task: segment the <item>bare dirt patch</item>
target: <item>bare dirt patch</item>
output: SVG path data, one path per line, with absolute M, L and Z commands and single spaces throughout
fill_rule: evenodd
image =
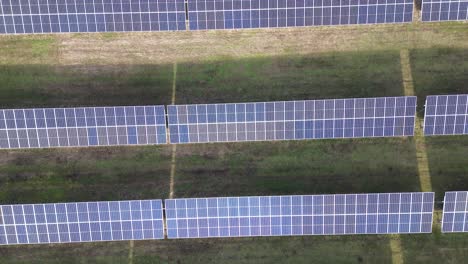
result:
M 468 47 L 468 34 L 466 34 L 466 26 L 461 23 L 431 24 L 420 24 L 384 25 L 369 25 L 308 28 L 268 29 L 242 30 L 175 32 L 129 33 L 115 34 L 110 39 L 98 34 L 78 35 L 59 35 L 60 64 L 129 64 L 137 63 L 150 64 L 164 64 L 168 63 L 207 60 L 223 57 L 234 58 L 257 56 L 267 56 L 287 54 L 306 54 L 327 52 L 392 49 L 439 46 Z

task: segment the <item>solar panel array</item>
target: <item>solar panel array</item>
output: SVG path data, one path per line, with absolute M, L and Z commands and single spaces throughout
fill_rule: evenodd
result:
M 456 191 L 452 192 L 445 192 L 444 202 L 442 224 L 442 232 L 446 233 L 459 232 L 468 232 L 468 191 Z
M 0 205 L 0 244 L 26 244 L 49 243 L 84 242 L 95 241 L 135 240 L 150 239 L 164 239 L 162 200 L 135 200 L 131 201 L 92 202 L 72 203 Z
M 432 229 L 432 224 L 434 193 L 390 193 L 385 194 L 360 194 L 326 195 L 282 196 L 211 198 L 177 199 L 165 200 L 167 232 L 168 238 L 238 237 L 263 236 L 319 235 L 362 234 L 419 233 L 430 233 Z
M 371 0 L 367 1 L 353 0 L 343 1 L 335 0 L 221 0 L 193 0 L 188 2 L 188 10 L 190 30 L 217 29 L 265 28 L 310 26 L 327 25 L 368 24 L 383 23 L 399 23 L 412 21 L 413 0 Z
M 416 104 L 416 97 L 385 97 L 381 98 L 349 99 L 269 102 L 251 103 L 211 104 L 187 105 L 174 105 L 168 106 L 168 121 L 170 133 L 170 143 L 176 143 L 226 142 L 245 141 L 317 139 L 324 138 L 392 137 L 397 136 L 412 136 L 414 131 Z
M 428 22 L 431 21 L 448 21 L 450 20 L 454 21 L 459 20 L 468 20 L 468 0 L 422 0 L 422 21 Z
M 105 32 L 128 31 L 151 31 L 182 30 L 186 29 L 185 5 L 183 0 L 96 0 L 90 1 L 68 0 L 1 0 L 0 5 L 0 34 L 44 33 L 73 32 Z
M 426 99 L 424 127 L 424 135 L 445 135 L 468 134 L 468 94 L 462 94 L 460 95 L 450 95 L 428 96 Z
M 162 144 L 166 143 L 166 123 L 164 106 L 128 106 L 126 107 L 97 107 L 75 108 L 54 108 L 20 109 L 0 110 L 0 149 L 61 147 L 80 146 L 98 146 L 121 145 Z

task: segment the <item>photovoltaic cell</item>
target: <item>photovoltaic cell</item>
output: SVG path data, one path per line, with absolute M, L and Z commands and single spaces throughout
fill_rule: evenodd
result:
M 297 140 L 306 139 L 335 138 L 383 137 L 404 136 L 413 136 L 414 130 L 416 103 L 416 97 L 385 97 L 379 98 L 341 99 L 300 101 L 247 103 L 180 105 L 168 105 L 168 120 L 170 135 L 170 143 L 234 142 L 243 141 Z
M 0 149 L 66 147 L 89 146 L 130 145 L 166 144 L 166 131 L 165 110 L 164 106 L 123 106 L 121 107 L 96 107 L 74 108 L 49 108 L 27 109 L 12 109 L 0 110 Z
M 426 22 L 435 21 L 447 21 L 468 20 L 468 0 L 422 0 L 422 21 Z
M 162 200 L 134 200 L 132 201 L 90 202 L 74 203 L 32 204 L 0 205 L 0 245 L 23 244 L 56 243 L 103 241 L 130 240 L 164 239 Z
M 169 238 L 237 237 L 266 236 L 327 235 L 366 234 L 417 233 L 430 233 L 432 228 L 434 193 L 383 193 L 379 194 L 310 195 L 298 196 L 275 196 L 173 199 L 165 200 L 167 234 Z
M 0 34 L 46 33 L 83 32 L 106 32 L 129 31 L 151 31 L 184 30 L 186 21 L 184 0 L 95 0 L 91 1 L 73 0 L 51 0 L 47 1 L 37 0 L 1 0 L 0 5 Z
M 453 192 L 445 192 L 443 211 L 442 226 L 442 232 L 446 233 L 459 232 L 468 232 L 468 191 L 457 191 Z
M 424 126 L 424 133 L 426 136 L 433 135 L 455 135 L 468 134 L 468 94 L 461 94 L 459 95 L 450 95 L 428 96 L 426 99 Z
M 223 0 L 190 0 L 188 4 L 189 21 L 191 30 L 220 29 L 265 28 L 331 25 L 366 24 L 412 22 L 413 0 L 372 0 L 366 1 L 356 0 L 341 1 L 337 0 Z

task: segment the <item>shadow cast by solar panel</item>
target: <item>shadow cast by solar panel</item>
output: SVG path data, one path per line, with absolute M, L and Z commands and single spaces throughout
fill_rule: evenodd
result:
M 418 98 L 418 115 L 423 118 L 424 112 L 424 103 L 428 95 L 463 94 L 468 92 L 466 85 L 468 82 L 468 75 L 465 73 L 468 72 L 468 49 L 456 48 L 434 47 L 435 48 L 417 49 L 410 50 L 410 59 L 415 91 Z
M 400 85 L 401 79 L 399 57 L 399 52 L 394 50 L 378 51 L 340 52 L 318 54 L 263 57 L 244 59 L 227 59 L 204 63 L 182 63 L 178 65 L 177 92 L 177 104 L 245 102 L 288 100 L 323 99 L 386 96 L 393 96 L 402 95 L 403 91 Z
M 383 236 L 310 236 L 308 237 L 280 237 L 209 239 L 166 240 L 163 246 L 156 242 L 136 242 L 135 247 L 136 260 L 144 260 L 143 256 L 161 258 L 171 263 L 262 263 L 266 262 L 271 263 L 308 263 L 312 260 L 316 263 L 374 263 L 378 262 L 387 263 L 391 256 L 390 250 L 387 246 L 389 239 Z M 154 248 L 158 248 L 168 253 L 156 254 Z
M 1 88 L 0 105 L 4 108 L 39 107 L 103 106 L 136 105 L 164 105 L 170 102 L 172 83 L 172 65 L 126 65 L 104 66 L 95 65 L 77 66 L 30 65 L 0 65 L 0 80 Z
M 21 203 L 32 203 L 115 200 L 140 199 L 148 199 L 167 198 L 169 189 L 170 150 L 168 146 L 135 146 L 133 147 L 102 147 L 80 148 L 44 149 L 5 151 L 0 151 L 0 199 L 2 204 Z
M 368 52 L 347 52 L 306 55 L 300 55 L 236 59 L 222 59 L 201 63 L 179 63 L 177 75 L 177 103 L 205 103 L 311 99 L 358 97 L 387 96 L 402 95 L 401 87 L 393 85 L 401 82 L 398 51 L 370 51 Z M 140 105 L 170 104 L 173 75 L 173 65 L 115 65 L 111 66 L 93 65 L 69 66 L 31 65 L 0 65 L 1 101 L 2 108 L 76 106 Z

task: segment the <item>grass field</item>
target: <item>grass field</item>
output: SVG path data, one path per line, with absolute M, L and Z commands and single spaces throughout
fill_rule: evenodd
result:
M 171 104 L 173 64 L 177 64 L 176 103 L 202 103 L 384 96 L 403 95 L 400 49 L 408 49 L 415 88 L 419 101 L 420 116 L 426 94 L 468 93 L 468 27 L 464 23 L 398 25 L 210 32 L 56 35 L 0 37 L 0 106 L 4 107 L 101 105 Z M 413 138 L 372 139 L 180 145 L 176 151 L 175 197 L 195 197 L 218 196 L 420 191 L 415 142 Z M 463 263 L 468 256 L 468 238 L 466 234 L 442 235 L 436 222 L 433 234 L 390 236 L 348 236 L 136 241 L 129 259 L 130 245 L 126 242 L 0 247 L 0 263 L 130 263 L 177 263 L 392 263 L 390 240 L 401 240 L 404 263 Z M 0 151 L 0 203 L 11 203 L 164 198 L 169 196 L 171 153 L 169 146 L 54 149 Z M 427 152 L 432 185 L 438 202 L 442 200 L 444 190 L 468 190 L 468 137 L 426 137 Z

